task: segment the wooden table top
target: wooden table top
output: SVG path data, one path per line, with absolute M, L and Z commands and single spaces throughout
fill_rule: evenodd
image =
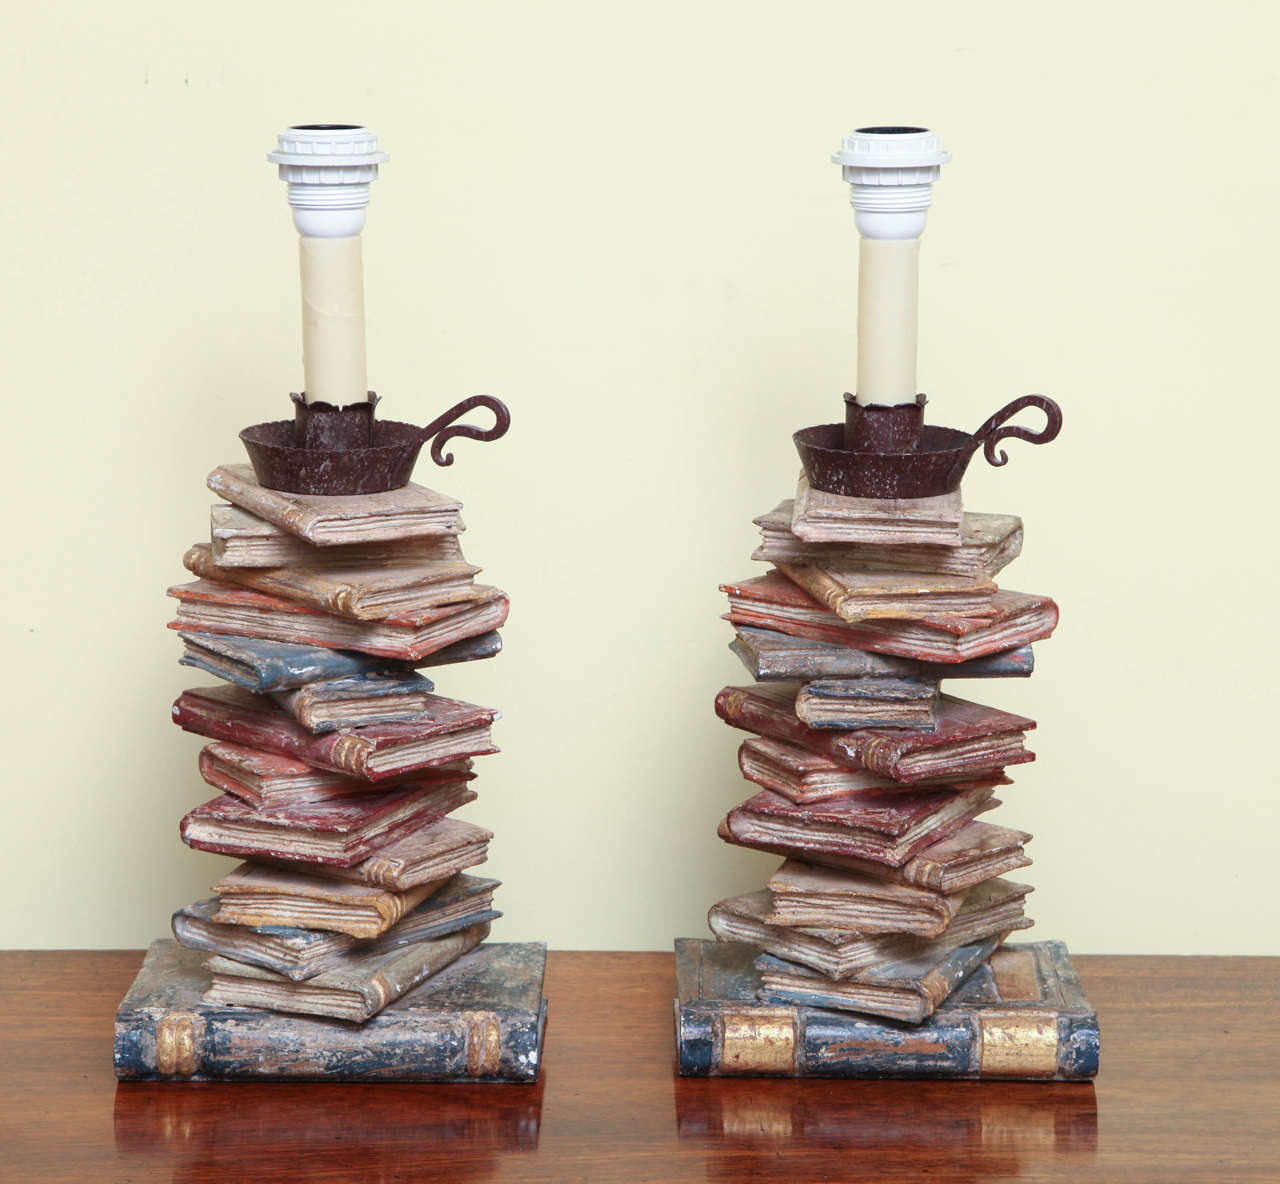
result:
M 724 1181 L 789 1184 L 834 1180 L 985 1180 L 1280 1181 L 1280 958 L 1077 957 L 1074 961 L 1101 1019 L 1103 1068 L 1095 1085 L 1061 1084 L 678 1079 L 673 1072 L 673 958 L 668 953 L 551 953 L 546 988 L 550 1006 L 543 1074 L 538 1085 L 116 1084 L 111 1065 L 112 1015 L 140 963 L 140 952 L 0 952 L 0 1180 L 287 1182 L 519 1180 L 523 1182 Z

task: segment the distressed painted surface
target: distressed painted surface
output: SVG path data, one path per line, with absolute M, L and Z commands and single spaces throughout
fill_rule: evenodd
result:
M 758 1003 L 761 979 L 753 964 L 757 951 L 746 945 L 677 939 L 677 1022 L 678 1070 L 685 1075 L 722 1075 L 732 1071 L 722 1062 L 721 1045 L 725 1014 L 747 1017 L 759 1011 L 777 1019 L 780 1009 L 795 1027 L 795 1056 L 787 1066 L 775 1068 L 774 1075 L 818 1077 L 893 1077 L 952 1078 L 1013 1077 L 1028 1080 L 1087 1080 L 1097 1074 L 1099 1045 L 1097 1018 L 1084 996 L 1063 944 L 1053 941 L 1004 947 L 1012 954 L 1024 953 L 1031 961 L 1038 990 L 1033 998 L 1004 999 L 989 963 L 980 966 L 924 1024 L 912 1026 L 800 1005 L 786 1008 Z M 1019 1032 L 1009 1016 L 1051 1020 L 1047 1027 L 1034 1022 L 1023 1025 L 1020 1038 L 1039 1044 L 1047 1037 L 1055 1047 L 1051 1065 L 1032 1057 L 1036 1071 L 1026 1072 L 1026 1063 L 1011 1067 L 1012 1058 L 983 1057 L 984 1023 L 1002 1033 Z
M 329 613 L 279 597 L 224 583 L 202 579 L 169 588 L 167 594 L 179 600 L 178 617 L 168 627 L 180 631 L 210 633 L 356 651 L 423 665 L 430 656 L 462 640 L 493 632 L 505 624 L 510 607 L 506 595 L 497 588 L 475 585 L 484 598 L 474 602 L 442 606 L 399 617 L 375 621 L 359 621 Z
M 900 499 L 887 499 L 844 496 L 813 489 L 802 471 L 794 500 L 790 530 L 796 537 L 809 542 L 848 542 L 885 545 L 922 544 L 957 547 L 963 543 L 961 528 L 963 509 L 959 490 L 937 496 Z
M 135 982 L 119 1008 L 115 1032 L 116 1075 L 125 1079 L 222 1080 L 238 1078 L 412 1081 L 488 1081 L 533 1082 L 538 1075 L 547 1002 L 542 997 L 546 947 L 536 943 L 483 945 L 408 993 L 363 1025 L 203 1003 L 201 997 L 211 981 L 200 952 L 184 950 L 169 940 L 154 943 Z M 169 1042 L 161 1034 L 180 1027 L 190 1054 L 182 1058 L 164 1055 Z
M 409 724 L 385 724 L 314 735 L 264 697 L 226 685 L 186 690 L 173 705 L 173 719 L 182 729 L 204 736 L 296 758 L 305 763 L 376 782 L 454 760 L 497 752 L 489 737 L 489 725 L 500 716 L 500 712 L 440 696 L 431 697 L 432 720 Z M 413 754 L 398 761 L 398 754 L 411 750 Z
M 879 727 L 903 728 L 930 731 L 936 727 L 937 684 L 911 680 L 890 678 L 815 680 L 802 686 L 795 700 L 795 710 L 798 718 L 810 727 L 845 730 L 871 729 Z
M 220 566 L 255 567 L 294 566 L 317 563 L 380 563 L 408 557 L 412 560 L 462 559 L 461 547 L 456 534 L 358 544 L 318 547 L 237 506 L 219 503 L 210 508 L 210 539 L 213 558 Z
M 219 905 L 216 897 L 198 901 L 174 913 L 172 923 L 174 938 L 184 947 L 221 955 L 240 963 L 263 967 L 297 982 L 309 979 L 322 972 L 340 968 L 347 952 L 388 948 L 439 937 L 491 921 L 503 915 L 491 907 L 493 893 L 499 881 L 458 873 L 376 940 L 363 943 L 347 934 L 330 933 L 287 926 L 244 926 L 214 922 Z
M 221 567 L 214 561 L 209 545 L 201 543 L 192 545 L 183 557 L 184 566 L 198 578 L 225 581 L 311 606 L 323 611 L 364 621 L 406 616 L 436 606 L 484 598 L 484 587 L 474 585 L 474 576 L 482 569 L 459 560 L 435 560 L 410 564 L 403 562 L 353 568 L 338 564 L 267 568 Z
M 762 543 L 751 558 L 768 562 L 821 562 L 835 560 L 866 570 L 933 572 L 990 579 L 1020 554 L 1023 542 L 1022 521 L 1015 516 L 965 512 L 962 517 L 959 546 L 915 543 L 898 544 L 842 542 L 807 542 L 791 532 L 795 501 L 788 498 L 768 513 L 753 520 L 761 529 Z
M 1023 846 L 1033 837 L 1025 832 L 974 820 L 923 848 L 900 866 L 893 866 L 834 851 L 807 848 L 802 856 L 807 863 L 871 875 L 901 883 L 948 893 L 967 889 L 984 881 L 1030 865 Z M 750 827 L 738 824 L 731 813 L 719 826 L 717 834 L 724 842 L 790 858 L 795 849 L 752 832 Z
M 452 780 L 442 783 L 402 783 L 387 791 L 264 810 L 251 806 L 230 795 L 222 795 L 195 808 L 182 819 L 179 832 L 184 842 L 193 848 L 246 858 L 274 858 L 347 867 L 363 862 L 400 838 L 440 820 L 478 797 L 465 781 Z
M 461 502 L 414 483 L 388 492 L 351 496 L 326 496 L 297 494 L 261 487 L 248 464 L 221 465 L 210 473 L 206 485 L 219 496 L 317 546 L 370 542 L 459 533 L 463 528 L 459 515 Z
M 762 629 L 853 648 L 928 662 L 952 664 L 1027 645 L 1050 636 L 1058 623 L 1058 608 L 1050 598 L 1001 589 L 992 598 L 992 615 L 984 618 L 936 617 L 923 620 L 844 622 L 792 581 L 775 571 L 762 576 L 719 586 L 729 597 L 730 610 L 725 616 L 732 624 Z
M 264 968 L 244 964 L 215 954 L 204 963 L 214 977 L 205 998 L 206 1003 L 260 1008 L 287 1013 L 324 1016 L 363 1023 L 410 990 L 429 979 L 477 946 L 489 933 L 487 922 L 438 937 L 392 946 L 377 945 L 349 950 L 338 965 L 300 983 Z
M 1023 747 L 1023 733 L 1036 726 L 1033 720 L 946 695 L 939 697 L 934 729 L 837 731 L 810 728 L 796 716 L 795 705 L 799 684 L 769 683 L 748 687 L 723 687 L 715 701 L 716 714 L 732 726 L 803 748 L 849 767 L 909 784 L 946 778 L 967 779 L 994 774 L 1008 765 L 1034 760 L 1034 755 Z
M 975 678 L 1028 677 L 1034 669 L 1033 651 L 1029 645 L 971 660 L 950 664 L 921 662 L 794 636 L 765 629 L 739 626 L 729 647 L 757 681 L 781 681 L 886 677 L 934 682 L 944 679 Z
M 843 621 L 853 624 L 864 620 L 926 620 L 945 615 L 979 618 L 992 616 L 995 583 L 950 575 L 922 573 L 872 572 L 831 564 L 801 564 L 782 562 L 777 565 L 777 570 L 808 593 Z
M 838 984 L 805 966 L 794 964 L 764 952 L 754 961 L 761 976 L 760 1002 L 789 1004 L 853 1012 L 920 1024 L 994 951 L 1001 938 L 994 934 L 978 942 L 945 950 L 932 950 L 868 967 Z
M 413 671 L 369 673 L 315 683 L 294 690 L 272 693 L 272 699 L 312 733 L 319 733 L 385 723 L 411 723 L 430 718 L 432 682 Z
M 729 813 L 726 824 L 735 835 L 770 844 L 798 858 L 807 859 L 810 851 L 825 852 L 900 866 L 924 848 L 952 834 L 993 802 L 994 782 L 976 782 L 963 789 L 922 791 L 918 794 L 879 794 L 873 792 L 855 797 L 799 806 L 768 790 L 760 792 Z
M 840 981 L 865 968 L 931 953 L 935 954 L 998 934 L 1029 927 L 1032 923 L 1023 912 L 1028 886 L 997 879 L 984 882 L 965 895 L 953 920 L 941 934 L 933 938 L 895 932 L 879 933 L 776 923 L 770 919 L 777 896 L 768 889 L 721 900 L 708 912 L 708 925 L 719 940 L 743 942 L 787 961 L 806 965 L 832 981 Z

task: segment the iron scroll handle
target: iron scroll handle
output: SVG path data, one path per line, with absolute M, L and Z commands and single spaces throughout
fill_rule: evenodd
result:
M 1049 443 L 1058 435 L 1062 425 L 1062 411 L 1053 399 L 1039 394 L 1028 394 L 1015 399 L 991 416 L 971 437 L 964 449 L 964 455 L 969 455 L 981 442 L 986 460 L 995 468 L 1007 464 L 1007 454 L 1003 449 L 996 453 L 996 444 L 1007 438 L 1018 438 L 1034 444 Z M 1001 426 L 1026 407 L 1037 407 L 1046 414 L 1046 425 L 1039 433 L 1020 426 Z
M 430 453 L 434 463 L 445 468 L 454 462 L 453 453 L 443 454 L 444 445 L 453 437 L 460 436 L 486 442 L 496 440 L 505 435 L 510 425 L 510 412 L 504 403 L 495 397 L 487 395 L 475 395 L 461 401 L 420 430 L 420 439 L 424 443 L 433 437 Z M 453 423 L 469 411 L 481 406 L 491 410 L 496 418 L 493 427 L 486 429 L 467 424 Z

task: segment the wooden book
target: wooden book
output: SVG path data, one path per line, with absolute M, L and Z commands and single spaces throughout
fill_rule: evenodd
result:
M 415 668 L 411 664 L 350 651 L 237 636 L 179 631 L 185 647 L 179 664 L 201 669 L 249 691 L 263 693 L 296 689 L 314 683 L 368 674 L 403 674 Z M 422 659 L 417 665 L 431 667 L 492 657 L 501 651 L 501 634 L 492 632 L 457 642 Z
M 800 804 L 855 795 L 869 790 L 915 792 L 920 786 L 908 785 L 836 762 L 801 747 L 762 736 L 752 736 L 740 746 L 738 755 L 740 771 L 746 779 Z
M 390 948 L 439 937 L 490 921 L 503 915 L 492 908 L 493 891 L 501 884 L 496 880 L 460 874 L 454 876 L 373 943 L 359 943 L 350 935 L 285 927 L 251 927 L 214 922 L 219 907 L 216 897 L 198 901 L 173 914 L 172 927 L 175 939 L 185 947 L 214 953 L 241 963 L 263 967 L 298 982 L 341 966 L 345 955 L 356 950 Z
M 979 893 L 995 880 L 945 895 L 929 890 L 893 883 L 862 873 L 836 870 L 788 859 L 766 884 L 772 895 L 772 905 L 766 920 L 771 924 L 811 930 L 880 933 L 906 933 L 933 939 L 951 931 L 958 915 L 972 900 L 991 904 L 992 890 Z M 1002 918 L 1021 917 L 1024 897 L 1032 890 L 1029 886 L 999 879 L 998 894 Z M 897 927 L 898 916 L 905 915 L 911 924 Z M 1002 925 L 992 925 L 988 932 L 996 932 Z
M 410 724 L 385 724 L 357 729 L 343 729 L 319 735 L 311 733 L 266 698 L 227 685 L 186 690 L 173 705 L 173 721 L 186 730 L 210 738 L 293 757 L 311 765 L 371 781 L 381 781 L 469 757 L 497 752 L 490 738 L 490 726 L 500 712 L 440 696 L 431 696 L 431 720 Z
M 491 632 L 505 624 L 509 608 L 507 598 L 499 589 L 475 586 L 482 599 L 425 610 L 409 615 L 375 621 L 360 621 L 320 611 L 283 598 L 254 591 L 231 584 L 202 579 L 167 590 L 179 602 L 178 617 L 168 626 L 176 630 L 208 633 L 349 650 L 420 664 L 429 656 L 463 640 Z
M 1033 650 L 1030 645 L 962 662 L 949 664 L 922 662 L 794 636 L 769 630 L 739 626 L 730 647 L 757 681 L 782 681 L 879 677 L 904 678 L 935 682 L 945 678 L 1028 677 L 1034 668 Z
M 256 808 L 268 811 L 279 808 L 381 792 L 409 780 L 434 783 L 471 780 L 472 761 L 464 759 L 375 783 L 311 766 L 293 758 L 225 742 L 215 742 L 202 749 L 199 758 L 199 771 L 205 781 L 223 793 L 230 794 Z
M 807 860 L 809 851 L 828 852 L 899 867 L 924 848 L 952 834 L 992 804 L 995 782 L 978 782 L 964 789 L 934 789 L 912 794 L 867 792 L 856 796 L 800 806 L 767 789 L 757 793 L 728 814 L 730 832 L 778 847 L 791 857 Z
M 853 872 L 841 872 L 788 858 L 766 883 L 773 900 L 766 919 L 770 924 L 819 931 L 843 931 L 857 933 L 897 933 L 929 938 L 939 936 L 950 927 L 965 898 L 967 890 L 944 894 Z
M 272 693 L 271 699 L 312 733 L 330 732 L 341 728 L 358 728 L 377 724 L 415 722 L 430 718 L 434 683 L 413 671 L 377 672 L 312 683 L 300 688 Z
M 1026 887 L 998 879 L 985 882 L 968 893 L 947 930 L 935 939 L 892 933 L 863 933 L 834 929 L 805 929 L 773 924 L 768 919 L 773 906 L 773 896 L 767 889 L 724 900 L 713 906 L 708 915 L 709 926 L 718 939 L 752 945 L 785 960 L 810 967 L 836 982 L 866 967 L 919 954 L 926 946 L 942 950 L 972 943 L 997 933 L 1027 928 L 1034 923 L 1022 913 Z
M 212 885 L 220 904 L 213 918 L 214 922 L 257 927 L 280 926 L 332 931 L 360 938 L 376 938 L 384 933 L 442 886 L 444 879 L 430 881 L 400 892 L 256 863 L 243 863 Z
M 267 568 L 222 568 L 214 562 L 208 544 L 198 543 L 189 548 L 183 558 L 184 566 L 199 578 L 235 584 L 353 620 L 374 621 L 401 618 L 440 606 L 488 599 L 489 589 L 473 581 L 480 568 L 457 560 L 434 560 L 419 563 L 352 567 L 336 564 Z
M 277 858 L 311 864 L 331 864 L 345 868 L 364 861 L 399 837 L 437 821 L 478 796 L 462 781 L 440 784 L 404 783 L 386 791 L 266 810 L 257 809 L 226 793 L 195 808 L 182 819 L 179 831 L 184 842 L 193 848 L 252 859 Z
M 452 534 L 401 540 L 319 547 L 235 505 L 219 503 L 211 507 L 210 522 L 211 549 L 213 560 L 221 567 L 295 567 L 317 563 L 341 562 L 352 565 L 463 559 L 458 537 Z
M 796 683 L 723 688 L 716 700 L 716 713 L 730 725 L 800 747 L 844 765 L 909 784 L 944 778 L 970 779 L 995 773 L 1008 766 L 1033 760 L 1035 755 L 1024 748 L 1024 732 L 1036 726 L 1032 720 L 945 695 L 938 700 L 933 731 L 877 729 L 838 731 L 810 728 L 795 715 Z
M 459 518 L 460 502 L 414 483 L 383 493 L 344 496 L 295 494 L 261 487 L 249 465 L 235 464 L 217 467 L 207 478 L 208 487 L 226 500 L 319 547 L 457 534 L 462 528 Z
M 805 862 L 869 875 L 942 893 L 961 891 L 1031 864 L 1023 849 L 1033 836 L 1021 831 L 977 821 L 970 821 L 951 834 L 921 849 L 902 865 L 896 867 L 833 849 L 821 849 L 811 844 L 802 853 L 751 826 L 748 820 L 736 819 L 731 813 L 719 824 L 718 835 L 724 842 L 790 858 L 797 855 Z
M 213 979 L 203 1001 L 212 1006 L 236 1006 L 327 1017 L 358 1023 L 367 1021 L 395 1000 L 473 950 L 489 933 L 489 924 L 482 924 L 438 938 L 385 949 L 361 949 L 347 954 L 340 965 L 301 983 L 262 967 L 245 964 L 217 955 L 205 960 Z
M 335 865 L 308 865 L 275 859 L 265 861 L 286 870 L 335 878 L 403 892 L 424 883 L 433 882 L 485 861 L 492 832 L 447 816 L 436 823 L 409 832 L 364 861 L 351 867 Z
M 991 955 L 1003 939 L 1001 934 L 964 946 L 912 955 L 868 967 L 841 981 L 831 980 L 808 967 L 785 961 L 767 953 L 758 956 L 754 963 L 761 976 L 760 1001 L 833 1009 L 881 1017 L 907 1024 L 919 1024 L 929 1017 L 948 996 Z
M 790 530 L 796 537 L 807 542 L 850 543 L 885 545 L 924 544 L 958 548 L 964 541 L 961 529 L 963 509 L 959 490 L 935 497 L 893 500 L 847 497 L 811 489 L 806 475 L 801 472 L 794 502 Z
M 1019 555 L 1023 542 L 1022 520 L 1013 516 L 964 512 L 960 528 L 959 546 L 912 543 L 893 544 L 873 543 L 807 542 L 790 531 L 794 511 L 794 500 L 786 499 L 772 511 L 754 520 L 761 529 L 762 542 L 751 558 L 772 563 L 837 563 L 864 570 L 931 572 L 990 580 Z
M 937 682 L 872 677 L 860 679 L 820 679 L 801 685 L 795 699 L 795 711 L 798 719 L 811 728 L 851 730 L 880 727 L 909 728 L 931 731 L 936 727 L 935 711 L 938 698 Z
M 781 563 L 776 568 L 843 621 L 853 623 L 868 620 L 929 620 L 941 616 L 976 618 L 991 616 L 996 584 L 959 576 L 858 570 L 829 563 L 824 565 Z
M 720 587 L 728 594 L 730 609 L 725 618 L 736 626 L 748 626 L 839 645 L 928 662 L 954 664 L 1027 645 L 1050 636 L 1058 622 L 1058 608 L 1050 598 L 1003 590 L 996 592 L 991 601 L 991 615 L 980 618 L 941 616 L 924 620 L 866 621 L 854 625 L 842 620 L 797 585 L 779 573 L 773 573 Z
M 542 993 L 546 950 L 542 944 L 484 944 L 400 998 L 364 1024 L 209 1004 L 201 999 L 211 982 L 202 953 L 166 940 L 153 943 L 140 972 L 116 1014 L 114 1059 L 117 1076 L 125 1079 L 214 1081 L 231 1079 L 362 1081 L 532 1082 L 537 1078 L 546 1008 Z
M 761 1004 L 757 997 L 763 985 L 752 948 L 740 944 L 680 939 L 676 940 L 677 988 L 676 1010 L 678 1071 L 684 1075 L 734 1075 L 794 1077 L 1088 1080 L 1098 1072 L 1099 1040 L 1097 1015 L 1089 1005 L 1062 942 L 1003 945 L 981 964 L 924 1024 L 913 1026 L 800 1005 Z

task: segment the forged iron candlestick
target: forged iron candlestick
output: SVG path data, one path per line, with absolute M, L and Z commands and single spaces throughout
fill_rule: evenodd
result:
M 300 246 L 305 394 L 293 394 L 294 418 L 251 425 L 239 433 L 259 482 L 265 487 L 293 493 L 329 495 L 370 494 L 399 488 L 409 481 L 421 447 L 431 440 L 431 458 L 442 467 L 453 463 L 443 446 L 455 435 L 482 441 L 496 440 L 507 432 L 511 419 L 506 405 L 490 395 L 465 398 L 422 429 L 405 422 L 376 420 L 377 394 L 365 390 L 364 309 L 360 236 L 365 224 L 370 188 L 387 156 L 369 129 L 353 124 L 309 124 L 292 126 L 279 134 L 276 149 L 267 155 L 287 185 L 287 195 Z M 487 429 L 456 422 L 477 406 L 494 412 L 494 425 Z
M 295 405 L 295 419 L 266 422 L 246 428 L 239 434 L 259 482 L 265 487 L 294 493 L 332 495 L 369 494 L 400 488 L 409 481 L 422 446 L 431 440 L 430 456 L 437 465 L 449 466 L 455 458 L 443 448 L 455 436 L 490 442 L 505 436 L 510 424 L 510 413 L 503 401 L 488 395 L 474 395 L 457 403 L 422 429 L 404 422 L 376 420 L 375 412 L 378 396 L 370 391 L 367 401 L 338 408 L 323 402 L 308 403 L 300 394 L 290 395 Z M 478 406 L 494 412 L 494 425 L 487 429 L 456 421 Z
M 845 422 L 812 426 L 796 432 L 793 438 L 812 489 L 849 497 L 901 500 L 939 496 L 957 490 L 973 454 L 981 444 L 989 464 L 1003 466 L 1008 456 L 995 446 L 1006 437 L 1038 444 L 1052 441 L 1061 429 L 1062 412 L 1053 400 L 1041 395 L 1022 395 L 994 414 L 972 435 L 957 429 L 923 425 L 926 395 L 915 393 L 918 251 L 940 166 L 950 160 L 938 136 L 923 127 L 881 126 L 857 129 L 833 156 L 850 188 L 850 198 L 860 236 L 857 391 L 845 394 Z M 1046 425 L 1038 432 L 1006 422 L 1029 406 L 1045 412 Z

